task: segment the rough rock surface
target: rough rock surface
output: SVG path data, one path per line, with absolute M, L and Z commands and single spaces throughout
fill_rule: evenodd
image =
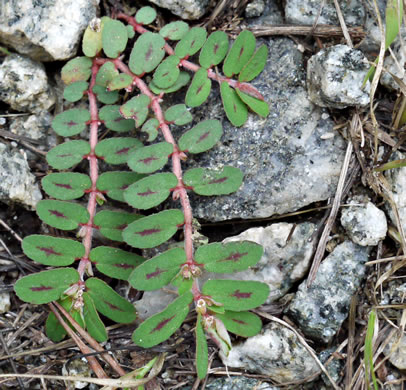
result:
M 9 131 L 19 136 L 27 137 L 36 140 L 43 140 L 47 137 L 49 132 L 51 128 L 52 117 L 48 111 L 42 111 L 32 115 L 27 116 L 17 117 L 11 120 L 10 121 Z
M 43 65 L 26 57 L 12 54 L 7 56 L 0 66 L 0 99 L 10 105 L 13 109 L 18 111 L 35 112 L 46 110 L 53 106 L 55 102 L 55 95 L 48 83 L 48 79 Z
M 406 30 L 404 27 L 401 29 L 402 33 L 402 39 L 398 36 L 395 41 L 391 46 L 393 54 L 393 56 L 389 52 L 384 62 L 384 67 L 393 74 L 400 79 L 405 83 L 406 81 L 406 74 L 405 70 L 406 58 L 406 48 L 405 44 L 406 34 Z M 400 87 L 389 73 L 383 71 L 381 79 L 381 84 L 392 90 L 399 90 L 400 92 Z
M 368 248 L 356 245 L 348 240 L 336 247 L 332 253 L 321 263 L 315 279 L 309 288 L 306 285 L 307 281 L 303 282 L 299 287 L 298 291 L 288 308 L 288 314 L 299 324 L 300 328 L 306 336 L 321 342 L 328 343 L 339 329 L 347 316 L 352 295 L 356 292 L 365 274 L 365 263 L 368 257 Z
M 208 7 L 209 1 L 207 0 L 149 0 L 150 2 L 155 4 L 160 7 L 168 9 L 174 14 L 184 19 L 191 20 L 198 19 L 204 15 Z
M 233 127 L 225 117 L 217 89 L 212 91 L 207 103 L 194 110 L 194 117 L 196 121 L 210 118 L 222 120 L 224 133 L 219 143 L 208 152 L 193 156 L 188 161 L 189 167 L 204 166 L 213 168 L 231 164 L 244 172 L 244 183 L 238 192 L 228 196 L 207 197 L 191 195 L 193 211 L 196 217 L 214 221 L 236 218 L 246 218 L 267 217 L 276 213 L 280 214 L 298 209 L 313 202 L 326 199 L 334 194 L 344 155 L 345 145 L 341 137 L 333 132 L 333 123 L 329 115 L 308 100 L 305 88 L 304 71 L 302 65 L 302 55 L 292 40 L 284 38 L 279 38 L 268 41 L 269 51 L 268 61 L 262 74 L 252 82 L 270 104 L 270 113 L 266 120 L 250 113 L 247 123 L 239 128 Z
M 402 370 L 406 370 L 406 335 L 402 335 L 399 341 L 399 335 L 394 334 L 390 341 L 383 352 L 387 357 L 389 354 L 389 361 L 396 367 Z
M 309 59 L 307 67 L 307 84 L 309 96 L 312 102 L 322 107 L 329 107 L 341 109 L 350 106 L 366 106 L 370 100 L 369 94 L 370 84 L 368 80 L 364 88 L 362 85 L 369 68 L 367 61 L 362 52 L 351 48 L 345 45 L 336 45 L 320 51 Z
M 75 55 L 83 32 L 91 20 L 96 17 L 97 7 L 100 0 L 55 0 L 51 1 L 39 0 L 13 0 L 0 3 L 0 42 L 14 49 L 18 52 L 39 61 L 66 60 Z
M 245 21 L 250 28 L 257 27 L 261 27 L 264 25 L 283 24 L 284 20 L 280 9 L 278 5 L 275 0 L 269 0 L 265 1 L 259 0 L 248 4 L 246 10 L 246 19 Z M 264 7 L 259 17 L 254 17 L 254 15 L 259 13 L 262 8 L 262 3 L 264 3 Z
M 165 290 L 161 289 L 152 291 L 144 291 L 142 299 L 135 302 L 136 310 L 139 318 L 144 319 L 148 318 L 153 315 L 165 309 L 169 303 L 171 303 L 177 296 L 175 291 L 174 294 L 168 293 L 168 289 L 166 286 Z
M 222 356 L 223 363 L 230 367 L 243 369 L 260 374 L 269 376 L 270 378 L 281 383 L 295 381 L 299 381 L 311 375 L 319 372 L 319 368 L 316 362 L 307 350 L 300 342 L 296 335 L 290 329 L 275 322 L 271 322 L 262 329 L 261 333 L 248 339 L 240 345 L 233 346 L 228 357 Z
M 353 205 L 353 206 L 342 208 L 341 223 L 351 240 L 355 243 L 362 246 L 375 246 L 382 240 L 385 238 L 387 230 L 387 223 L 385 213 L 368 200 L 363 199 L 355 196 L 349 203 Z
M 0 293 L 0 315 L 9 311 L 11 306 L 10 294 L 7 292 L 3 293 Z
M 315 22 L 322 4 L 319 0 L 287 0 L 285 7 L 286 23 L 311 25 Z M 349 1 L 345 0 L 339 0 L 338 2 L 344 18 L 347 25 L 362 25 L 365 17 L 365 11 L 363 3 L 357 0 L 353 0 Z M 325 0 L 323 9 L 318 19 L 318 24 L 326 24 L 339 25 L 336 11 L 333 0 Z
M 248 3 L 245 10 L 245 15 L 247 18 L 258 17 L 262 15 L 265 9 L 265 4 L 264 0 L 255 0 L 255 1 Z
M 220 378 L 216 379 L 206 386 L 206 390 L 247 390 L 251 389 L 260 390 L 279 390 L 279 387 L 275 387 L 263 382 L 253 378 L 249 378 L 242 376 L 235 377 L 230 377 Z
M 15 201 L 31 208 L 34 208 L 38 201 L 41 200 L 42 196 L 38 186 L 35 182 L 35 178 L 32 174 L 25 158 L 22 154 L 15 150 L 9 151 L 6 145 L 0 143 L 0 200 L 6 202 Z

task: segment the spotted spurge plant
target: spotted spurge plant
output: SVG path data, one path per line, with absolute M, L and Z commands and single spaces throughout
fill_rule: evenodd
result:
M 205 28 L 190 27 L 183 21 L 169 23 L 157 32 L 148 31 L 144 26 L 154 22 L 157 13 L 150 6 L 139 9 L 134 17 L 120 14 L 114 19 L 106 17 L 94 21 L 85 31 L 82 48 L 84 55 L 71 60 L 62 68 L 62 78 L 65 84 L 64 97 L 68 102 L 80 102 L 78 107 L 69 109 L 55 116 L 52 127 L 59 136 L 76 138 L 60 144 L 48 152 L 47 161 L 52 168 L 61 172 L 47 174 L 42 181 L 42 188 L 52 198 L 38 202 L 37 213 L 42 221 L 56 229 L 78 231 L 76 238 L 69 232 L 65 238 L 42 235 L 30 235 L 23 240 L 23 251 L 30 258 L 47 266 L 58 267 L 21 278 L 15 285 L 15 292 L 24 301 L 39 304 L 57 301 L 100 343 L 109 337 L 98 313 L 118 323 L 131 323 L 137 318 L 134 306 L 111 288 L 109 284 L 94 275 L 94 268 L 109 277 L 128 281 L 133 288 L 140 290 L 156 290 L 170 283 L 178 289 L 178 297 L 161 312 L 144 321 L 134 332 L 132 338 L 137 345 L 148 348 L 166 340 L 182 325 L 193 302 L 197 317 L 195 330 L 198 377 L 205 377 L 208 365 L 207 334 L 227 354 L 232 346 L 228 331 L 245 338 L 257 334 L 262 326 L 260 317 L 248 311 L 266 302 L 269 292 L 268 285 L 253 281 L 209 280 L 200 287 L 199 279 L 204 271 L 222 273 L 241 271 L 255 265 L 264 253 L 262 247 L 254 242 L 211 243 L 194 248 L 195 225 L 187 191 L 204 196 L 229 194 L 238 190 L 242 183 L 243 175 L 239 169 L 228 165 L 218 169 L 195 168 L 182 172 L 182 163 L 189 154 L 202 153 L 215 146 L 222 136 L 222 124 L 216 120 L 206 120 L 196 124 L 175 141 L 170 127 L 188 125 L 193 119 L 190 108 L 199 106 L 207 100 L 213 82 L 218 82 L 226 115 L 233 125 L 240 126 L 247 120 L 248 108 L 265 118 L 270 111 L 261 94 L 248 83 L 263 70 L 267 57 L 267 46 L 256 47 L 255 35 L 248 31 L 242 31 L 231 46 L 227 34 L 219 30 L 207 36 Z M 153 248 L 169 240 L 182 227 L 184 234 L 184 246 L 171 248 L 147 260 L 135 253 L 120 248 Z M 46 322 L 47 333 L 52 340 L 61 340 L 66 334 L 52 312 Z M 138 211 L 154 208 L 166 200 L 170 194 L 181 203 L 181 209 L 168 209 L 144 216 Z M 179 90 L 188 85 L 184 104 L 176 104 L 163 111 L 162 103 L 168 94 Z M 137 212 L 115 211 L 105 198 L 131 205 Z M 96 230 L 107 239 L 116 241 L 109 246 L 94 246 L 93 234 Z M 99 161 L 122 168 L 126 163 L 131 170 L 99 172 Z M 75 168 L 83 168 L 82 160 L 89 161 L 89 174 L 74 172 Z M 111 137 L 99 140 L 99 132 L 107 128 Z M 149 144 L 145 146 L 138 138 L 141 131 Z M 79 135 L 89 129 L 88 141 L 81 139 Z M 87 197 L 87 209 L 76 199 Z M 161 171 L 167 164 L 171 160 L 171 172 Z M 188 60 L 194 55 L 199 65 Z M 97 206 L 106 207 L 96 212 Z

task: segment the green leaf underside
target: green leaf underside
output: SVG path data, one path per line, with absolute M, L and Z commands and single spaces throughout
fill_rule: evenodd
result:
M 59 299 L 65 290 L 67 290 L 70 286 L 79 281 L 79 275 L 77 271 L 71 268 L 64 268 L 62 269 L 56 269 L 44 271 L 26 276 L 18 280 L 15 285 L 14 288 L 17 295 L 23 301 L 36 304 L 45 304 Z
M 145 6 L 138 10 L 135 16 L 135 19 L 137 23 L 142 24 L 148 24 L 152 23 L 155 19 L 157 14 L 154 8 L 147 6 Z
M 99 227 L 100 233 L 107 238 L 114 241 L 123 242 L 122 233 L 125 228 L 131 223 L 143 217 L 140 215 L 127 213 L 123 212 L 119 212 L 107 210 L 104 210 L 99 212 L 95 215 L 94 224 Z
M 170 210 L 165 210 L 158 213 L 147 216 L 128 225 L 128 226 L 123 232 L 123 238 L 126 243 L 136 248 L 151 248 L 157 246 L 171 238 L 176 232 L 179 226 L 183 225 L 184 221 L 184 215 L 180 210 L 172 209 Z
M 144 175 L 132 172 L 126 172 L 112 171 L 110 172 L 106 172 L 100 175 L 97 181 L 97 189 L 107 194 L 109 198 L 119 201 L 124 202 L 124 191 L 131 185 L 144 177 Z
M 144 258 L 136 254 L 125 251 L 117 248 L 104 246 L 100 246 L 91 250 L 89 257 L 91 261 L 95 263 L 98 270 L 109 277 L 122 280 L 127 280 L 136 267 L 140 265 L 144 260 Z
M 185 151 L 189 153 L 195 154 L 200 153 L 206 151 L 210 149 L 219 141 L 221 137 L 223 132 L 221 122 L 217 120 L 206 120 L 199 123 L 194 127 L 182 135 L 178 142 L 180 150 Z
M 156 86 L 160 88 L 168 88 L 174 84 L 179 77 L 180 71 L 178 67 L 180 60 L 177 56 L 171 55 L 164 60 L 157 68 L 154 72 L 153 81 Z
M 263 254 L 263 247 L 253 242 L 245 241 L 241 241 L 239 242 L 230 242 L 225 244 L 217 243 L 213 243 L 201 246 L 196 250 L 195 257 L 196 262 L 199 263 L 204 264 L 205 269 L 210 272 L 221 273 L 231 273 L 245 270 L 254 265 L 260 260 Z
M 102 48 L 102 23 L 100 23 L 100 27 L 98 31 L 96 31 L 89 26 L 86 29 L 83 37 L 82 44 L 82 50 L 84 54 L 88 57 L 94 57 Z
M 241 71 L 239 75 L 239 82 L 247 82 L 252 80 L 260 74 L 263 70 L 266 64 L 268 53 L 268 47 L 265 45 L 261 45 Z
M 268 103 L 262 100 L 257 99 L 243 92 L 238 89 L 235 90 L 235 91 L 243 102 L 253 111 L 264 118 L 268 116 L 269 112 L 269 107 Z
M 124 193 L 124 199 L 128 204 L 137 209 L 148 209 L 156 206 L 166 200 L 170 193 L 171 189 L 175 188 L 178 182 L 177 177 L 172 173 L 156 173 L 156 174 L 149 176 L 138 181 L 127 188 Z
M 210 34 L 200 53 L 199 58 L 200 65 L 205 68 L 209 68 L 214 65 L 218 65 L 225 57 L 229 48 L 229 42 L 227 34 L 223 31 L 216 31 Z
M 36 209 L 37 213 L 41 220 L 53 227 L 63 230 L 72 230 L 77 228 L 80 223 L 84 224 L 88 222 L 89 218 L 89 214 L 86 208 L 78 204 L 56 200 L 42 200 L 37 204 Z
M 120 107 L 120 112 L 123 117 L 127 119 L 131 119 L 135 120 L 136 126 L 137 127 L 141 126 L 145 121 L 148 115 L 149 109 L 148 107 L 150 103 L 150 99 L 145 95 L 141 94 L 141 95 L 134 97 L 128 101 Z
M 201 27 L 192 27 L 182 38 L 177 44 L 175 48 L 175 55 L 181 58 L 185 57 L 190 56 L 198 52 L 202 47 L 206 40 L 207 34 L 206 30 Z
M 213 305 L 209 307 L 210 312 L 214 313 L 218 313 L 223 314 L 225 313 L 225 310 L 223 306 L 217 306 Z
M 79 198 L 85 193 L 85 191 L 91 188 L 91 181 L 89 176 L 84 174 L 73 172 L 62 172 L 58 173 L 52 173 L 44 177 L 41 182 L 44 190 L 48 195 L 57 199 L 64 200 L 70 200 L 74 199 Z
M 108 83 L 119 74 L 118 70 L 117 70 L 112 62 L 107 62 L 101 66 L 98 71 L 96 78 L 96 85 L 107 88 Z
M 92 61 L 90 58 L 84 57 L 78 57 L 71 60 L 62 68 L 61 72 L 61 76 L 64 83 L 68 85 L 73 83 L 77 81 L 87 81 L 91 75 L 91 71 Z
M 134 343 L 144 348 L 148 348 L 156 345 L 166 340 L 181 326 L 189 311 L 189 305 L 193 299 L 193 295 L 191 292 L 187 292 L 176 299 L 161 312 L 152 316 L 142 323 L 134 332 L 132 338 Z
M 203 294 L 211 296 L 214 300 L 223 304 L 224 309 L 235 311 L 243 311 L 252 309 L 261 305 L 265 302 L 269 295 L 269 286 L 264 283 L 252 281 L 222 280 L 208 280 L 204 285 L 202 289 Z
M 49 314 L 45 323 L 45 330 L 47 337 L 53 341 L 54 342 L 59 342 L 63 340 L 67 334 L 65 330 L 59 322 L 53 313 L 49 313 Z
M 65 87 L 63 95 L 64 99 L 70 102 L 75 102 L 80 100 L 83 96 L 88 87 L 88 82 L 82 81 L 78 81 L 68 85 Z
M 144 123 L 141 129 L 141 131 L 147 133 L 148 137 L 147 142 L 151 142 L 155 140 L 158 134 L 159 122 L 156 118 L 151 118 Z
M 68 169 L 81 162 L 85 155 L 89 154 L 91 150 L 88 142 L 81 140 L 73 140 L 60 144 L 53 148 L 47 153 L 46 158 L 49 165 L 56 169 L 62 170 L 63 169 Z
M 128 38 L 127 29 L 125 25 L 121 22 L 117 20 L 111 19 L 106 19 L 103 24 L 102 35 L 102 44 L 103 50 L 107 57 L 112 58 L 117 58 L 125 49 L 127 44 Z
M 231 88 L 227 82 L 222 82 L 220 89 L 223 106 L 227 117 L 234 126 L 238 127 L 243 125 L 246 121 L 248 117 L 248 111 L 246 106 L 242 100 L 239 97 L 235 91 Z
M 160 142 L 139 149 L 130 154 L 128 161 L 128 166 L 134 171 L 140 173 L 151 173 L 163 167 L 167 162 L 170 155 L 173 151 L 173 144 L 166 142 Z
M 191 187 L 195 193 L 206 196 L 219 195 L 224 195 L 229 194 L 238 190 L 242 184 L 243 178 L 243 173 L 237 168 L 226 166 L 221 170 L 212 170 L 200 168 L 191 169 L 185 172 L 183 180 L 186 185 Z
M 207 99 L 210 93 L 211 89 L 211 81 L 208 77 L 206 68 L 200 68 L 195 74 L 193 78 L 192 82 L 186 94 L 185 101 L 186 104 L 191 107 L 197 107 L 204 103 Z
M 162 37 L 172 40 L 179 40 L 183 38 L 189 30 L 189 26 L 186 22 L 180 21 L 175 21 L 177 22 L 172 22 L 164 26 L 159 32 Z
M 80 242 L 70 239 L 41 235 L 31 235 L 24 238 L 22 242 L 22 248 L 24 253 L 31 259 L 39 263 L 50 266 L 66 266 L 71 264 L 76 260 L 82 258 L 85 253 L 85 248 Z
M 163 58 L 165 54 L 164 48 L 165 44 L 164 38 L 159 34 L 150 32 L 146 32 L 139 37 L 135 43 L 130 55 L 129 64 L 130 70 L 137 75 L 150 72 L 156 68 Z
M 92 89 L 96 96 L 99 101 L 104 104 L 113 104 L 117 102 L 119 98 L 119 96 L 118 91 L 109 91 L 104 87 L 97 85 L 95 85 Z
M 146 261 L 139 266 L 135 270 L 130 276 L 128 280 L 131 285 L 136 289 L 145 291 L 156 290 L 170 283 L 171 281 L 179 271 L 179 267 L 187 261 L 184 249 L 180 248 L 172 248 Z
M 96 145 L 95 152 L 97 156 L 101 158 L 106 162 L 113 165 L 120 164 L 126 164 L 129 154 L 129 153 L 143 146 L 142 142 L 135 138 L 131 137 L 116 137 L 114 138 L 108 138 L 101 141 Z
M 135 121 L 131 119 L 125 119 L 120 113 L 120 106 L 116 105 L 108 105 L 100 108 L 99 115 L 100 119 L 104 121 L 105 126 L 109 129 L 118 132 L 127 132 L 133 130 L 135 127 Z
M 188 72 L 181 71 L 177 80 L 171 87 L 165 89 L 157 87 L 152 81 L 149 85 L 149 86 L 152 92 L 156 94 L 160 94 L 161 92 L 168 93 L 176 92 L 177 91 L 189 83 L 191 77 Z
M 86 289 L 90 296 L 93 300 L 97 310 L 102 314 L 114 321 L 120 323 L 129 323 L 136 319 L 135 309 L 132 304 L 123 298 L 102 280 L 95 278 L 88 278 L 85 283 Z
M 91 336 L 99 342 L 103 342 L 107 340 L 108 337 L 106 329 L 98 314 L 93 300 L 90 295 L 85 291 L 82 296 L 84 305 L 83 308 L 83 314 L 87 330 Z
M 238 312 L 234 311 L 225 311 L 225 314 L 216 314 L 216 317 L 220 319 L 223 323 L 228 331 L 240 336 L 245 337 L 252 337 L 258 334 L 262 327 L 262 322 L 260 318 L 256 315 L 254 313 L 243 311 Z
M 130 75 L 122 73 L 115 77 L 108 83 L 107 88 L 110 91 L 123 89 L 128 87 L 132 84 L 133 80 L 133 79 Z
M 192 121 L 193 120 L 193 116 L 192 115 L 189 111 L 185 104 L 176 104 L 166 110 L 164 116 L 165 116 L 165 120 L 176 125 L 184 125 Z
M 78 134 L 83 131 L 87 127 L 86 122 L 90 121 L 91 117 L 89 111 L 84 109 L 72 108 L 74 109 L 67 110 L 55 116 L 55 117 L 52 123 L 52 127 L 57 134 L 64 137 L 69 137 Z
M 208 348 L 206 339 L 205 334 L 203 329 L 201 316 L 202 315 L 198 314 L 195 333 L 196 337 L 196 366 L 199 379 L 203 380 L 207 376 L 208 362 Z
M 223 72 L 227 77 L 231 77 L 235 74 L 238 74 L 248 62 L 253 54 L 255 49 L 255 37 L 253 33 L 247 30 L 240 33 L 235 41 L 232 46 L 224 62 L 223 67 Z

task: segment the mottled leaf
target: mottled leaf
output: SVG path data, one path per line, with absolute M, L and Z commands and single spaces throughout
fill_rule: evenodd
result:
M 266 45 L 261 45 L 255 53 L 241 71 L 239 75 L 239 82 L 245 82 L 253 80 L 256 77 L 262 72 L 266 64 L 268 53 L 268 49 Z
M 205 29 L 201 27 L 192 27 L 183 37 L 177 44 L 175 48 L 175 55 L 180 58 L 184 58 L 192 55 L 198 52 L 206 41 L 207 33 Z
M 159 121 L 155 118 L 150 118 L 150 119 L 146 121 L 143 125 L 141 129 L 141 131 L 147 133 L 148 137 L 147 141 L 150 142 L 154 141 L 158 135 Z
M 24 253 L 31 259 L 42 264 L 50 266 L 66 266 L 71 264 L 76 260 L 82 258 L 85 253 L 85 249 L 81 242 L 69 239 L 42 235 L 31 235 L 25 237 L 22 242 L 22 248 Z
M 62 295 L 70 286 L 79 281 L 79 275 L 77 271 L 71 268 L 60 268 L 40 272 L 23 277 L 16 282 L 14 288 L 17 295 L 23 301 L 36 304 L 42 304 L 51 302 L 59 299 Z
M 172 106 L 166 110 L 164 116 L 165 116 L 165 120 L 176 125 L 184 125 L 192 121 L 193 119 L 192 115 L 191 114 L 185 104 L 177 104 Z
M 177 91 L 189 83 L 191 77 L 190 76 L 188 72 L 180 71 L 179 77 L 178 78 L 174 84 L 168 88 L 164 89 L 157 87 L 152 81 L 149 85 L 149 87 L 153 93 L 158 95 L 163 92 L 164 94 L 175 92 Z
M 103 18 L 103 22 L 97 19 L 90 22 L 89 26 L 86 29 L 83 37 L 82 44 L 82 50 L 84 54 L 88 57 L 95 57 L 97 53 L 101 52 L 102 46 L 102 29 L 104 22 L 107 18 Z
M 253 111 L 264 118 L 268 116 L 269 112 L 269 107 L 268 103 L 262 100 L 257 99 L 241 91 L 238 88 L 235 90 L 242 101 Z
M 214 65 L 218 65 L 225 57 L 228 51 L 229 47 L 229 42 L 227 34 L 223 31 L 218 30 L 209 35 L 209 36 L 201 51 L 200 50 L 199 60 L 200 64 L 205 68 L 209 68 Z
M 92 59 L 85 57 L 76 57 L 66 63 L 63 67 L 61 71 L 61 76 L 64 83 L 68 85 L 78 81 L 87 81 L 91 75 Z
M 147 348 L 154 346 L 166 340 L 181 326 L 189 311 L 189 305 L 193 299 L 192 293 L 187 292 L 176 299 L 166 307 L 166 309 L 159 313 L 152 316 L 142 323 L 135 331 L 132 336 L 134 343 L 142 347 Z
M 122 73 L 115 77 L 108 83 L 107 88 L 109 91 L 116 90 L 124 89 L 132 85 L 133 79 L 130 75 L 123 73 Z
M 172 22 L 165 25 L 159 32 L 161 36 L 170 40 L 179 40 L 183 38 L 187 33 L 189 30 L 189 26 L 186 22 L 180 21 L 175 21 L 177 22 Z
M 84 81 L 77 81 L 75 82 L 70 84 L 65 87 L 63 95 L 64 99 L 70 102 L 75 102 L 80 100 L 83 96 L 88 87 L 88 82 Z
M 262 321 L 258 316 L 253 313 L 244 311 L 225 311 L 225 314 L 216 314 L 216 317 L 222 321 L 225 326 L 227 330 L 237 335 L 244 337 L 252 337 L 258 334 L 262 327 Z
M 130 152 L 142 147 L 143 145 L 138 139 L 130 137 L 117 137 L 113 138 L 108 138 L 101 141 L 96 145 L 95 152 L 98 157 L 102 159 L 106 162 L 110 164 L 125 164 L 127 161 Z
M 133 130 L 135 127 L 135 121 L 131 119 L 125 119 L 120 113 L 120 106 L 116 105 L 108 105 L 101 108 L 99 112 L 99 116 L 101 120 L 103 120 L 106 127 L 111 130 L 119 132 L 127 132 Z
M 135 120 L 136 127 L 141 126 L 145 121 L 148 115 L 149 110 L 150 98 L 145 95 L 141 94 L 131 99 L 124 104 L 120 108 L 120 112 L 123 117 L 127 119 L 131 119 Z
M 145 24 L 150 24 L 155 20 L 156 16 L 156 12 L 154 8 L 147 6 L 140 8 L 137 12 L 135 16 L 135 19 L 137 23 L 147 25 Z
M 56 115 L 52 123 L 52 127 L 57 134 L 64 137 L 69 137 L 78 134 L 86 128 L 87 126 L 86 122 L 90 121 L 91 118 L 88 110 L 76 108 L 73 108 Z
M 166 142 L 160 142 L 138 149 L 130 154 L 128 161 L 128 166 L 134 171 L 140 173 L 151 173 L 163 167 L 167 162 L 170 155 L 173 151 L 173 144 Z
M 200 314 L 198 314 L 196 325 L 195 333 L 196 337 L 196 366 L 199 379 L 203 380 L 206 377 L 208 368 L 208 348 L 206 339 L 202 324 L 202 319 Z
M 96 85 L 107 88 L 108 83 L 119 74 L 118 70 L 116 69 L 114 64 L 111 62 L 105 62 L 99 69 L 96 78 Z
M 44 190 L 48 195 L 54 198 L 62 200 L 70 200 L 80 198 L 85 192 L 91 188 L 91 181 L 89 176 L 84 174 L 73 172 L 62 172 L 58 173 L 52 173 L 44 177 L 41 182 Z
M 208 77 L 206 68 L 200 68 L 195 74 L 193 78 L 192 82 L 188 89 L 185 99 L 186 104 L 191 107 L 197 107 L 204 103 L 207 99 L 210 93 L 211 89 L 211 81 Z
M 46 158 L 49 165 L 56 169 L 62 170 L 63 169 L 68 169 L 81 162 L 83 158 L 90 153 L 90 146 L 88 142 L 81 140 L 73 140 L 60 144 L 53 148 L 47 153 Z
M 156 290 L 168 284 L 179 271 L 180 265 L 184 264 L 187 261 L 185 252 L 183 248 L 172 248 L 146 261 L 136 268 L 129 278 L 128 281 L 134 288 L 145 291 Z
M 86 328 L 89 333 L 95 340 L 99 342 L 103 342 L 107 340 L 107 331 L 96 310 L 96 307 L 93 300 L 87 292 L 83 292 L 82 296 L 84 305 L 83 308 L 83 314 L 86 326 Z
M 106 19 L 104 22 L 102 32 L 102 44 L 103 50 L 107 57 L 112 58 L 117 58 L 125 49 L 127 44 L 128 38 L 127 30 L 125 25 L 121 22 L 117 20 L 111 19 Z
M 227 82 L 222 82 L 220 90 L 223 104 L 225 112 L 228 118 L 233 125 L 238 127 L 243 125 L 246 121 L 248 117 L 248 111 L 246 106 L 239 97 L 235 91 L 231 88 Z
M 216 195 L 224 195 L 229 194 L 238 190 L 242 184 L 243 174 L 239 169 L 230 166 L 226 166 L 221 170 L 212 170 L 201 168 L 196 168 L 186 171 L 184 175 L 184 184 L 191 187 L 196 194 L 207 196 Z
M 97 181 L 96 188 L 106 194 L 110 198 L 119 201 L 124 202 L 124 191 L 132 184 L 143 178 L 145 176 L 140 174 L 132 172 L 126 172 L 113 171 L 109 172 L 105 172 L 100 175 Z
M 179 67 L 178 67 L 180 60 L 177 56 L 171 55 L 164 60 L 157 68 L 154 73 L 153 81 L 156 86 L 160 88 L 168 88 L 174 84 L 178 78 L 180 73 Z
M 123 230 L 123 238 L 126 243 L 136 248 L 151 248 L 159 245 L 166 241 L 174 235 L 178 229 L 178 227 L 184 224 L 184 214 L 179 210 L 173 209 L 171 210 L 165 210 L 158 213 L 147 216 L 128 225 L 129 226 Z

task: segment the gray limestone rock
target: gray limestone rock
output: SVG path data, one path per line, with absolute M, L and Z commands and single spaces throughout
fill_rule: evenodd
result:
M 209 4 L 209 0 L 149 0 L 150 2 L 155 4 L 160 7 L 168 9 L 174 14 L 184 19 L 191 20 L 195 20 L 200 18 L 204 15 L 207 10 Z
M 35 0 L 13 0 L 2 2 L 0 8 L 0 42 L 12 48 L 18 52 L 39 61 L 67 60 L 75 55 L 83 32 L 91 20 L 96 17 L 99 0 Z
M 172 295 L 167 288 L 162 289 L 151 291 L 145 291 L 143 295 L 142 299 L 135 302 L 136 310 L 139 318 L 144 319 L 148 318 L 153 315 L 165 309 L 169 303 L 171 303 L 177 296 L 175 291 Z
M 262 27 L 265 25 L 283 24 L 284 19 L 277 3 L 276 0 L 269 0 L 265 1 L 259 0 L 260 1 L 250 3 L 247 5 L 246 12 L 246 22 L 249 28 Z M 257 15 L 262 8 L 262 2 L 264 5 L 263 11 L 258 15 Z
M 36 140 L 42 140 L 46 139 L 51 128 L 52 117 L 48 111 L 42 111 L 32 115 L 27 116 L 17 117 L 10 120 L 9 131 L 19 136 L 27 137 Z
M 20 203 L 29 208 L 34 208 L 38 201 L 42 199 L 42 196 L 38 186 L 35 182 L 35 178 L 30 171 L 26 158 L 16 150 L 8 150 L 7 146 L 0 143 L 0 200 L 7 203 L 11 201 Z
M 230 367 L 244 369 L 256 373 L 269 376 L 272 379 L 283 384 L 285 382 L 300 381 L 311 375 L 319 373 L 319 368 L 316 362 L 307 350 L 300 342 L 296 335 L 288 328 L 276 322 L 272 322 L 265 326 L 259 334 L 248 339 L 240 345 L 233 346 L 228 357 L 221 356 L 224 364 Z
M 250 113 L 247 123 L 239 128 L 235 128 L 225 117 L 218 90 L 214 88 L 207 102 L 193 111 L 195 120 L 218 119 L 222 121 L 224 133 L 219 143 L 211 150 L 200 155 L 191 156 L 186 164 L 189 167 L 209 167 L 213 168 L 231 165 L 240 168 L 244 174 L 244 183 L 236 193 L 228 196 L 205 197 L 191 194 L 192 206 L 196 217 L 214 221 L 236 218 L 263 218 L 296 210 L 313 202 L 326 199 L 334 195 L 344 155 L 345 145 L 341 137 L 333 132 L 333 123 L 328 114 L 314 105 L 308 100 L 305 88 L 302 55 L 292 40 L 284 38 L 279 38 L 266 41 L 270 53 L 264 72 L 252 82 L 270 105 L 270 115 L 265 119 Z
M 287 0 L 285 7 L 285 16 L 288 23 L 296 24 L 313 25 L 319 13 L 322 2 L 319 0 Z M 365 11 L 363 3 L 357 0 L 339 0 L 338 2 L 345 21 L 347 25 L 362 25 L 365 17 Z M 333 0 L 325 0 L 323 9 L 318 19 L 318 24 L 326 24 L 339 25 L 339 22 Z
M 361 51 L 353 49 L 345 45 L 336 45 L 320 51 L 309 59 L 307 67 L 307 85 L 309 96 L 312 102 L 322 107 L 329 107 L 341 109 L 350 106 L 365 106 L 369 104 L 370 98 L 369 96 L 370 86 L 369 80 L 363 88 L 362 85 L 369 68 L 367 61 Z
M 368 200 L 358 197 L 354 197 L 349 203 L 354 206 L 342 208 L 341 223 L 348 235 L 354 243 L 363 246 L 375 246 L 382 240 L 385 238 L 387 231 L 387 223 L 385 213 Z
M 402 335 L 399 339 L 399 334 L 395 334 L 390 340 L 388 344 L 385 348 L 383 352 L 386 356 L 389 356 L 389 360 L 393 365 L 399 369 L 404 370 L 406 369 L 406 336 Z
M 228 377 L 220 378 L 216 379 L 207 385 L 206 388 L 208 390 L 255 390 L 280 390 L 279 387 L 272 386 L 265 382 L 260 381 L 256 379 L 242 376 L 235 376 L 233 377 Z
M 403 26 L 402 30 L 401 28 L 402 38 L 398 36 L 393 44 L 391 45 L 392 53 L 388 53 L 384 61 L 384 66 L 386 70 L 387 70 L 403 81 L 405 84 L 406 80 L 406 74 L 405 70 L 406 58 L 406 30 Z M 390 74 L 387 72 L 383 72 L 380 83 L 389 89 L 394 90 L 399 90 L 400 92 L 400 87 Z
M 14 109 L 20 111 L 33 112 L 37 112 L 48 109 L 54 105 L 55 101 L 55 95 L 48 83 L 48 79 L 45 70 L 44 66 L 40 63 L 23 56 L 14 55 L 8 55 L 0 66 L 0 99 L 8 104 Z
M 300 285 L 295 297 L 288 308 L 288 313 L 298 324 L 305 335 L 313 339 L 326 343 L 330 341 L 340 328 L 347 316 L 352 295 L 356 292 L 365 274 L 365 263 L 368 257 L 368 248 L 359 246 L 347 240 L 336 247 L 332 253 L 321 263 L 315 279 L 309 288 L 306 286 L 307 280 Z
M 258 17 L 262 15 L 265 9 L 265 4 L 264 0 L 255 0 L 247 4 L 245 11 L 245 15 L 247 18 Z

